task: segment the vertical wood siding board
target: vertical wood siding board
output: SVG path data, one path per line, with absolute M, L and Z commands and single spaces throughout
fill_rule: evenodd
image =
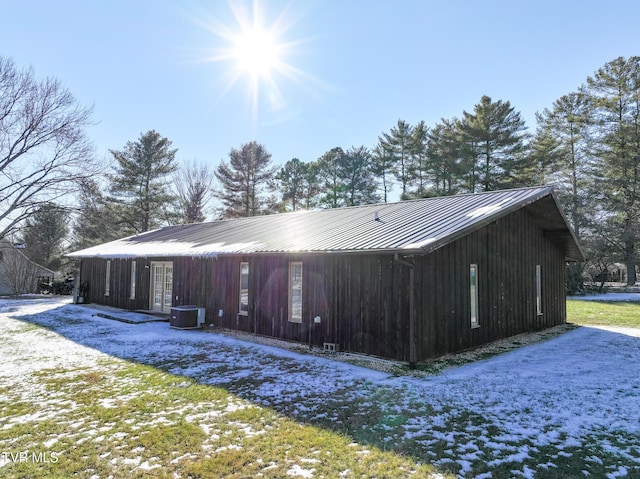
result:
M 517 215 L 510 215 L 500 220 L 497 234 L 504 237 L 501 239 L 502 251 L 496 251 L 496 258 L 499 262 L 500 277 L 498 287 L 499 287 L 500 319 L 501 323 L 508 323 L 517 324 L 522 322 L 522 318 L 510 315 L 510 309 L 518 298 L 513 295 L 519 293 L 511 290 L 511 283 L 517 278 L 518 272 L 513 270 L 512 255 L 516 252 L 521 250 L 520 231 L 518 230 L 519 224 Z
M 463 349 L 466 339 L 463 331 L 455 316 L 455 305 L 454 301 L 455 287 L 453 283 L 455 272 L 455 260 L 454 256 L 455 244 L 449 244 L 443 250 L 443 257 L 444 263 L 443 267 L 444 283 L 444 296 L 446 299 L 446 317 L 452 333 L 450 339 L 455 348 Z
M 364 325 L 362 321 L 362 310 L 363 306 L 362 301 L 363 297 L 362 284 L 360 280 L 363 264 L 363 259 L 361 255 L 356 255 L 352 264 L 352 274 L 351 278 L 353 286 L 352 297 L 352 307 L 351 316 L 355 324 L 356 328 L 355 334 L 357 339 L 358 347 L 358 352 L 366 352 L 366 334 Z
M 353 337 L 353 324 L 349 315 L 350 293 L 349 267 L 344 258 L 341 256 L 340 267 L 340 281 L 342 285 L 341 297 L 340 301 L 341 305 L 339 313 L 343 324 L 346 341 L 350 352 L 355 350 L 355 345 L 352 339 Z
M 534 277 L 530 277 L 532 273 L 531 266 L 535 264 L 536 245 L 534 239 L 536 233 L 526 215 L 522 214 L 524 231 L 522 241 L 523 245 L 522 254 L 519 266 L 520 272 L 518 276 L 518 283 L 521 294 L 522 302 L 520 309 L 522 316 L 526 319 L 527 323 L 531 322 L 533 317 L 536 312 L 536 302 L 535 290 L 531 292 L 531 285 L 535 286 L 535 271 L 533 271 Z
M 375 282 L 376 276 L 376 257 L 372 256 L 368 256 L 366 260 L 366 266 L 365 273 L 362 279 L 365 285 L 364 291 L 365 301 L 365 312 L 363 319 L 367 329 L 369 346 L 368 347 L 370 354 L 380 354 L 385 349 L 379 346 L 382 339 L 378 333 L 377 309 L 374 303 L 374 296 L 377 292 L 377 286 Z
M 391 266 L 390 259 L 387 255 L 381 258 L 380 271 L 380 294 L 381 302 L 380 306 L 382 314 L 381 315 L 381 330 L 383 337 L 390 338 L 391 328 L 390 326 L 391 322 L 389 288 L 389 280 L 391 276 L 390 272 Z M 388 355 L 391 348 L 390 342 L 385 341 L 385 354 Z
M 445 276 L 445 284 L 446 288 L 444 294 L 447 304 L 446 303 L 447 310 L 446 312 L 447 322 L 452 328 L 453 335 L 451 336 L 451 340 L 455 348 L 464 349 L 466 342 L 465 332 L 462 329 L 455 316 L 455 307 L 453 295 L 455 291 L 455 286 L 453 283 L 453 278 L 455 271 L 454 244 L 450 244 L 444 251 L 444 269 L 442 270 Z
M 336 342 L 340 344 L 340 348 L 342 348 L 343 332 L 343 324 L 338 313 L 339 309 L 338 308 L 339 303 L 338 286 L 339 283 L 338 278 L 338 259 L 335 257 L 331 257 L 329 269 L 329 277 L 331 280 L 328 286 L 328 290 L 330 294 L 328 302 L 328 306 L 330 310 L 333 332 L 333 342 Z
M 521 296 L 522 292 L 521 288 L 514 288 L 514 283 L 516 283 L 521 275 L 519 271 L 515 258 L 521 256 L 524 251 L 522 237 L 522 232 L 523 224 L 521 216 L 517 214 L 513 214 L 504 219 L 508 226 L 507 230 L 510 236 L 510 242 L 509 247 L 505 252 L 505 256 L 503 265 L 503 276 L 502 281 L 505 306 L 502 316 L 502 321 L 506 323 L 511 322 L 518 328 L 527 321 L 522 312 Z
M 349 341 L 350 329 L 350 325 L 345 315 L 344 309 L 346 289 L 346 285 L 345 270 L 342 257 L 336 257 L 335 270 L 336 275 L 334 284 L 336 301 L 335 304 L 335 314 L 339 324 L 340 334 L 340 339 L 341 349 L 343 343 L 346 350 L 350 350 L 351 346 Z
M 351 292 L 349 296 L 350 300 L 350 307 L 349 316 L 353 326 L 352 334 L 353 334 L 357 352 L 363 352 L 363 330 L 360 313 L 361 311 L 361 300 L 359 276 L 361 257 L 356 255 L 353 261 L 349 261 L 350 268 L 349 279 Z
M 416 359 L 419 361 L 426 359 L 426 344 L 425 346 L 426 337 L 425 333 L 428 319 L 426 299 L 424 293 L 425 279 L 424 256 L 417 256 L 415 266 L 415 310 L 415 326 L 416 348 Z
M 224 271 L 222 275 L 220 276 L 219 281 L 224 291 L 222 298 L 225 315 L 226 327 L 234 330 L 238 327 L 237 314 L 237 308 L 236 304 L 237 298 L 235 292 L 236 288 L 235 283 L 236 283 L 235 274 L 237 259 L 230 257 L 223 257 Z
M 477 345 L 482 342 L 486 332 L 480 328 L 472 330 L 470 326 L 470 265 L 474 263 L 474 248 L 477 243 L 478 235 L 473 233 L 463 238 L 461 242 L 460 256 L 456 270 L 457 296 L 456 300 L 457 304 L 457 308 L 458 320 L 461 328 L 469 338 L 469 344 L 473 346 Z
M 441 300 L 443 296 L 445 279 L 443 275 L 443 268 L 444 264 L 443 257 L 443 249 L 441 248 L 434 252 L 435 271 L 437 272 L 437 281 L 434 293 L 438 299 L 437 304 L 438 336 L 438 347 L 440 354 L 450 350 L 449 327 L 447 321 L 446 304 Z
M 340 347 L 348 351 L 349 347 L 347 339 L 348 335 L 348 324 L 345 324 L 344 319 L 341 314 L 341 310 L 343 301 L 342 295 L 343 295 L 342 260 L 338 257 L 334 257 L 333 266 L 334 270 L 332 286 L 334 301 L 332 305 L 333 309 L 333 313 L 337 325 Z
M 464 243 L 461 241 L 452 244 L 449 250 L 449 288 L 448 295 L 450 298 L 450 310 L 449 315 L 450 321 L 454 322 L 456 326 L 457 343 L 459 347 L 466 348 L 471 347 L 472 343 L 470 332 L 459 313 L 459 306 L 460 288 L 458 287 L 457 280 L 459 277 L 459 268 L 460 260 L 459 256 L 462 252 L 462 247 Z
M 400 265 L 394 261 L 391 266 L 391 276 L 392 280 L 391 287 L 392 294 L 390 299 L 392 307 L 392 326 L 393 330 L 390 336 L 394 344 L 394 348 L 400 356 L 404 357 L 403 351 L 402 340 L 403 336 L 402 331 L 402 322 L 401 317 L 403 312 L 402 309 L 403 298 L 401 296 L 401 289 L 399 285 L 402 280 L 400 273 Z
M 382 290 L 381 275 L 381 269 L 383 258 L 382 256 L 376 256 L 372 269 L 372 278 L 374 290 L 372 294 L 372 302 L 371 321 L 375 323 L 375 327 L 377 342 L 383 346 L 381 349 L 386 355 L 386 345 L 384 331 L 384 310 L 381 297 Z
M 438 356 L 442 354 L 443 349 L 443 342 L 445 339 L 444 333 L 446 334 L 440 309 L 440 299 L 433 301 L 431 310 L 432 314 L 431 322 L 432 322 L 431 332 L 433 336 L 432 343 L 433 356 Z M 429 255 L 429 265 L 431 269 L 430 274 L 430 288 L 428 294 L 433 298 L 438 298 L 439 288 L 439 284 L 441 280 L 441 276 L 438 268 L 440 251 L 436 250 Z
M 340 301 L 339 292 L 339 260 L 334 255 L 331 259 L 331 280 L 329 286 L 331 292 L 330 295 L 331 300 L 329 306 L 331 313 L 333 324 L 335 327 L 334 331 L 336 336 L 336 340 L 340 345 L 341 349 L 346 349 L 346 345 L 344 342 L 344 331 L 343 333 L 344 326 L 340 317 L 339 316 L 339 305 Z
M 449 289 L 447 272 L 448 258 L 447 252 L 443 247 L 438 257 L 438 265 L 437 269 L 440 274 L 440 286 L 439 297 L 442 298 L 441 305 L 441 315 L 445 332 L 445 351 L 450 351 L 456 349 L 456 332 L 457 328 L 449 320 L 449 313 L 450 309 L 449 302 L 447 299 L 447 289 Z
M 360 306 L 360 300 L 357 265 L 360 259 L 357 255 L 354 261 L 346 261 L 348 268 L 349 293 L 348 298 L 349 299 L 348 314 L 349 320 L 352 326 L 351 334 L 355 352 L 362 352 L 362 325 L 361 325 L 359 312 Z
M 456 246 L 455 256 L 456 260 L 454 283 L 453 290 L 455 294 L 455 307 L 457 322 L 462 333 L 466 338 L 466 343 L 471 347 L 478 343 L 478 339 L 469 328 L 469 324 L 466 320 L 464 313 L 465 295 L 465 288 L 460 286 L 464 280 L 463 278 L 467 275 L 468 266 L 466 266 L 470 244 L 469 237 L 467 236 L 460 240 Z
M 478 246 L 478 261 L 477 259 L 478 270 L 477 274 L 478 280 L 478 289 L 477 293 L 478 297 L 478 320 L 481 328 L 485 328 L 484 324 L 488 318 L 489 311 L 487 306 L 488 302 L 487 292 L 488 290 L 487 286 L 488 278 L 487 271 L 488 267 L 487 260 L 487 250 L 489 246 L 489 236 L 487 228 L 484 228 L 478 232 L 479 237 Z
M 364 304 L 362 320 L 367 336 L 367 348 L 368 354 L 380 354 L 383 348 L 379 346 L 379 339 L 376 334 L 376 327 L 377 323 L 374 319 L 374 313 L 372 309 L 372 293 L 375 292 L 375 286 L 373 282 L 375 278 L 373 267 L 374 258 L 368 255 L 364 258 L 365 262 L 365 268 L 361 276 Z
M 393 260 L 390 256 L 384 256 L 381 258 L 380 271 L 380 284 L 379 288 L 380 294 L 380 307 L 381 315 L 380 322 L 381 333 L 385 340 L 385 354 L 389 354 L 392 349 L 385 339 L 389 337 L 390 329 L 390 325 L 391 317 L 389 309 L 389 300 L 388 296 L 389 292 L 389 288 L 387 282 L 389 278 L 389 273 L 390 265 Z
M 518 276 L 518 281 L 519 289 L 523 291 L 522 302 L 520 309 L 522 315 L 528 323 L 532 320 L 532 316 L 535 312 L 535 292 L 531 291 L 530 286 L 531 264 L 536 263 L 534 258 L 536 251 L 536 246 L 533 240 L 535 232 L 531 229 L 530 224 L 525 215 L 521 215 L 523 218 L 523 228 L 525 228 L 525 237 L 522 239 L 525 246 L 522 250 L 522 256 L 523 260 L 520 261 L 520 272 Z M 526 241 L 527 237 L 530 240 Z
M 428 340 L 430 357 L 434 357 L 439 353 L 438 344 L 438 331 L 439 319 L 437 313 L 437 297 L 433 294 L 437 280 L 437 271 L 435 265 L 435 256 L 431 253 L 427 258 L 427 269 L 428 273 L 427 290 L 429 305 L 429 315 L 428 319 L 429 325 L 428 332 L 429 336 Z
M 361 267 L 359 273 L 358 285 L 360 300 L 360 309 L 358 315 L 361 326 L 362 342 L 363 352 L 364 352 L 370 355 L 373 347 L 373 342 L 371 339 L 371 330 L 368 320 L 367 322 L 369 305 L 368 302 L 368 287 L 371 282 L 371 277 L 367 277 L 369 262 L 369 258 L 366 256 L 361 256 Z
M 387 286 L 385 290 L 387 301 L 386 307 L 387 309 L 387 321 L 386 325 L 387 329 L 387 336 L 391 343 L 390 347 L 397 354 L 399 353 L 397 337 L 398 339 L 398 329 L 396 305 L 397 299 L 395 288 L 396 281 L 396 262 L 391 258 L 387 264 Z
M 506 333 L 510 334 L 516 331 L 521 331 L 524 325 L 529 322 L 528 304 L 529 300 L 529 296 L 527 285 L 528 278 L 527 267 L 528 262 L 527 257 L 531 255 L 531 248 L 527 246 L 526 238 L 531 236 L 526 222 L 519 211 L 511 215 L 513 219 L 514 244 L 511 250 L 511 256 L 513 259 L 509 273 L 514 284 L 510 292 L 510 301 L 512 305 L 512 312 L 504 319 L 514 326 Z
M 357 352 L 363 352 L 364 346 L 364 332 L 361 320 L 361 291 L 359 279 L 359 275 L 362 257 L 358 255 L 354 259 L 357 261 L 350 262 L 350 271 L 351 293 L 350 297 L 351 301 L 351 307 L 350 316 L 354 326 L 353 334 L 357 345 Z
M 208 279 L 207 283 L 208 289 L 208 306 L 212 309 L 214 318 L 213 320 L 216 325 L 220 325 L 222 319 L 219 315 L 220 304 L 219 301 L 219 287 L 216 281 L 218 268 L 218 258 L 211 258 L 209 262 L 208 273 Z

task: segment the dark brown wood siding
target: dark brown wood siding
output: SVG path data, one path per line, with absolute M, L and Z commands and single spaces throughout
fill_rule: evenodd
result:
M 520 210 L 426 256 L 416 258 L 416 273 L 418 332 L 418 359 L 425 359 L 478 346 L 499 339 L 564 323 L 566 319 L 565 294 L 565 261 L 561 252 L 548 240 L 529 214 Z M 470 264 L 476 264 L 478 268 L 478 284 L 479 328 L 471 328 Z M 536 264 L 541 266 L 542 314 L 538 316 L 536 304 Z
M 282 254 L 222 255 L 216 258 L 207 257 L 156 258 L 152 260 L 173 262 L 174 280 L 172 301 L 174 306 L 191 304 L 207 307 L 207 327 L 223 327 L 320 346 L 325 342 L 338 344 L 341 350 L 409 361 L 410 267 L 395 260 L 392 254 L 362 254 Z M 533 217 L 524 210 L 519 210 L 427 255 L 403 258 L 414 264 L 415 279 L 416 359 L 422 360 L 466 349 L 523 332 L 538 330 L 565 322 L 565 263 L 563 255 L 545 236 Z M 106 259 L 82 259 L 80 280 L 89 282 L 89 301 L 127 309 L 149 309 L 151 258 L 136 258 L 136 298 L 130 299 L 131 259 L 111 259 L 110 295 L 105 297 Z M 303 261 L 303 321 L 299 323 L 289 322 L 289 265 L 291 261 Z M 478 269 L 478 328 L 470 327 L 470 264 L 476 264 Z M 240 263 L 249 262 L 249 310 L 247 316 L 239 313 Z M 542 315 L 536 312 L 536 265 L 540 265 L 542 276 Z

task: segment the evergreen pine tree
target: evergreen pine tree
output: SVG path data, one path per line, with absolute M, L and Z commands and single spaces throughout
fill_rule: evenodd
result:
M 69 233 L 68 224 L 68 214 L 65 210 L 54 204 L 46 204 L 41 207 L 27 219 L 25 228 L 22 233 L 21 241 L 26 245 L 24 252 L 29 258 L 36 263 L 55 271 L 59 269 L 63 263 L 64 241 Z
M 305 188 L 307 182 L 309 170 L 309 165 L 304 163 L 297 158 L 293 158 L 287 162 L 276 174 L 276 178 L 282 197 L 286 209 L 293 211 L 297 210 L 303 205 L 306 193 Z
M 340 175 L 344 183 L 344 203 L 348 206 L 353 206 L 367 204 L 372 204 L 378 202 L 380 198 L 377 194 L 377 185 L 372 170 L 371 154 L 365 146 L 353 147 L 347 150 L 340 160 Z
M 593 135 L 596 153 L 600 159 L 599 177 L 602 206 L 613 215 L 612 219 L 618 226 L 613 230 L 619 232 L 618 240 L 627 271 L 627 281 L 630 286 L 636 283 L 637 246 L 640 241 L 640 57 L 635 56 L 628 58 L 620 57 L 606 64 L 587 79 L 586 92 L 591 103 L 590 119 L 597 128 Z
M 525 124 L 520 115 L 509 103 L 500 100 L 493 102 L 489 96 L 483 96 L 478 104 L 474 108 L 474 113 L 463 112 L 464 116 L 460 126 L 464 139 L 471 148 L 474 154 L 472 169 L 478 173 L 472 184 L 480 186 L 481 191 L 487 191 L 518 186 L 522 181 L 518 174 L 522 166 L 520 162 L 524 161 L 525 141 L 527 137 Z
M 383 133 L 382 137 L 379 139 L 384 151 L 392 160 L 396 174 L 401 186 L 401 199 L 405 199 L 409 198 L 409 190 L 411 182 L 412 167 L 411 161 L 415 154 L 415 148 L 414 127 L 400 119 L 395 127 L 392 128 L 389 133 Z
M 345 186 L 341 172 L 341 165 L 344 161 L 345 154 L 341 147 L 336 147 L 323 154 L 317 161 L 319 185 L 324 191 L 324 195 L 321 196 L 320 201 L 321 205 L 326 208 L 337 208 L 345 205 L 344 198 Z
M 268 213 L 272 210 L 271 198 L 266 195 L 270 187 L 277 168 L 271 165 L 271 155 L 264 146 L 254 141 L 241 145 L 240 149 L 232 149 L 229 155 L 229 163 L 223 162 L 217 168 L 214 173 L 220 184 L 220 188 L 216 195 L 222 202 L 224 209 L 222 213 L 224 217 L 242 217 L 255 216 Z
M 169 182 L 170 174 L 176 170 L 175 157 L 176 150 L 170 149 L 172 142 L 155 131 L 151 130 L 141 135 L 137 142 L 128 142 L 123 150 L 110 150 L 117 163 L 114 174 L 110 175 L 111 185 L 110 190 L 116 203 L 120 206 L 121 222 L 132 228 L 137 232 L 143 232 L 158 227 L 164 222 L 170 221 L 170 216 L 175 210 L 176 197 L 172 194 Z

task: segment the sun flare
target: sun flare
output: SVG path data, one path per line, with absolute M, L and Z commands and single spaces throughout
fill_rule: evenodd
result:
M 206 61 L 227 64 L 222 73 L 223 88 L 219 93 L 221 99 L 239 84 L 244 84 L 248 88 L 246 98 L 250 104 L 254 129 L 257 127 L 258 112 L 264 108 L 271 112 L 283 112 L 288 107 L 282 89 L 289 81 L 304 87 L 313 82 L 311 77 L 292 65 L 291 60 L 296 53 L 301 41 L 292 39 L 292 32 L 299 19 L 299 15 L 293 13 L 291 3 L 280 11 L 267 10 L 265 4 L 259 0 L 251 1 L 228 1 L 230 17 L 219 13 L 215 18 L 203 16 L 194 20 L 216 36 Z
M 255 28 L 244 32 L 236 39 L 235 46 L 232 50 L 232 54 L 235 58 L 240 69 L 254 76 L 269 77 L 274 69 L 278 68 L 279 60 L 279 46 L 271 33 L 260 28 Z

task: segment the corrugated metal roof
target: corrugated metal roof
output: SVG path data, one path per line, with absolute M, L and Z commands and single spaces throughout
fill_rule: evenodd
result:
M 544 209 L 546 213 L 542 219 L 541 227 L 557 232 L 566 231 L 566 256 L 572 259 L 582 259 L 582 253 L 557 203 L 550 187 L 535 187 L 474 194 L 460 195 L 336 209 L 306 211 L 167 227 L 68 254 L 72 257 L 105 257 L 215 256 L 225 254 L 291 252 L 310 253 L 361 252 L 385 251 L 411 253 L 423 253 L 440 247 L 511 212 L 549 197 L 552 201 Z

